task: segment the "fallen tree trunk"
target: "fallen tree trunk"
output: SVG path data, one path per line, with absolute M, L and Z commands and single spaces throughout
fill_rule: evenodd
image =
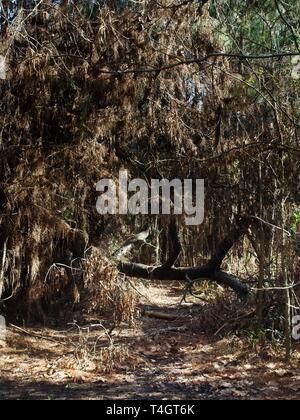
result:
M 237 241 L 241 239 L 248 230 L 250 223 L 250 219 L 246 218 L 240 218 L 237 222 L 237 224 L 219 245 L 216 252 L 207 264 L 199 267 L 174 267 L 175 262 L 179 256 L 181 249 L 180 242 L 177 233 L 176 228 L 173 223 L 171 232 L 173 237 L 175 237 L 175 242 L 174 251 L 169 259 L 165 264 L 158 266 L 151 266 L 129 262 L 119 262 L 118 267 L 119 271 L 129 277 L 147 279 L 151 281 L 181 281 L 193 283 L 207 280 L 212 281 L 229 288 L 236 292 L 241 299 L 245 299 L 249 293 L 248 287 L 241 282 L 237 277 L 229 273 L 222 271 L 221 266 L 226 256 Z
M 154 267 L 141 264 L 119 262 L 118 267 L 120 272 L 130 277 L 146 279 L 153 281 L 185 281 L 198 282 L 206 280 L 211 280 L 223 286 L 229 287 L 233 290 L 244 300 L 248 294 L 248 288 L 243 284 L 234 276 L 221 270 L 213 270 L 209 264 L 201 267 L 183 268 L 176 268 L 174 267 L 168 268 L 161 266 Z
M 180 316 L 180 314 L 173 314 L 161 311 L 158 311 L 145 309 L 141 311 L 141 314 L 150 318 L 160 319 L 162 320 L 173 321 L 177 320 Z

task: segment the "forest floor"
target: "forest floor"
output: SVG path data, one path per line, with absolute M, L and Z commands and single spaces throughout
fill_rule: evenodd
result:
M 176 315 L 174 320 L 164 320 L 143 316 L 135 328 L 114 330 L 112 336 L 114 343 L 110 348 L 105 350 L 108 340 L 104 330 L 98 326 L 91 327 L 87 330 L 66 326 L 65 330 L 44 328 L 19 329 L 10 325 L 7 332 L 6 346 L 0 349 L 0 399 L 100 399 L 133 399 L 156 400 L 171 399 L 175 400 L 186 399 L 202 400 L 207 399 L 300 399 L 300 365 L 297 357 L 289 367 L 282 360 L 281 356 L 259 355 L 236 336 L 220 337 L 202 332 L 192 303 L 178 308 L 179 294 L 173 286 L 167 289 L 155 285 L 142 291 L 144 295 L 152 297 L 143 303 L 147 310 L 158 311 L 172 315 Z M 97 356 L 102 348 L 101 359 Z

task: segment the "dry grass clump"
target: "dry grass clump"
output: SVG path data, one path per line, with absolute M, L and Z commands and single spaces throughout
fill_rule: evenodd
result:
M 100 250 L 93 248 L 89 257 L 84 264 L 84 285 L 88 292 L 85 305 L 89 312 L 99 312 L 105 315 L 117 325 L 123 322 L 133 325 L 135 321 L 137 313 L 137 295 L 123 279 L 115 266 L 105 258 Z
M 213 288 L 208 285 L 209 289 L 205 293 L 199 294 L 201 299 L 203 295 L 206 301 L 201 307 L 197 324 L 201 330 L 210 331 L 216 336 L 223 336 L 229 333 L 234 333 L 238 330 L 245 328 L 253 324 L 255 316 L 255 299 L 249 298 L 247 302 L 242 302 L 235 297 L 230 290 L 225 290 L 221 287 L 217 287 Z
M 123 366 L 130 357 L 130 353 L 128 348 L 126 345 L 114 343 L 113 338 L 105 328 L 105 327 L 99 324 L 100 331 L 96 331 L 92 332 L 90 327 L 82 328 L 78 326 L 78 331 L 71 343 L 74 349 L 71 357 L 63 357 L 59 362 L 60 367 L 78 369 L 85 372 L 104 373 L 110 373 Z

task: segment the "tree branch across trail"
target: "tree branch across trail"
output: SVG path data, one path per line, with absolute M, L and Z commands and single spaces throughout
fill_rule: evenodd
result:
M 235 243 L 241 239 L 247 232 L 250 225 L 250 219 L 240 219 L 236 225 L 219 245 L 216 252 L 207 264 L 197 267 L 173 267 L 179 255 L 179 243 L 175 244 L 175 252 L 166 263 L 159 266 L 151 266 L 130 262 L 118 262 L 118 268 L 120 272 L 130 277 L 146 279 L 153 281 L 171 281 L 198 282 L 206 280 L 212 281 L 229 288 L 236 292 L 241 299 L 246 299 L 249 293 L 248 287 L 241 282 L 236 276 L 221 270 L 222 263 Z M 172 227 L 171 231 L 178 242 L 178 236 Z

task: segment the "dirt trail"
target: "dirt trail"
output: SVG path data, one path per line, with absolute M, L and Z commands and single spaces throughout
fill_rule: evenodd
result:
M 78 331 L 71 329 L 67 331 L 43 329 L 30 329 L 30 335 L 23 334 L 10 327 L 7 336 L 7 346 L 0 350 L 0 399 L 148 399 L 152 400 L 171 399 L 299 399 L 300 385 L 300 368 L 288 367 L 281 362 L 259 357 L 249 352 L 249 348 L 243 350 L 243 344 L 236 337 L 228 338 L 207 337 L 200 329 L 192 305 L 178 309 L 178 295 L 174 288 L 164 289 L 158 287 L 141 290 L 145 298 L 144 307 L 162 311 L 179 316 L 173 321 L 143 317 L 139 326 L 133 330 L 116 331 L 114 338 L 116 345 L 126 345 L 131 355 L 111 373 L 97 373 L 86 365 L 80 368 L 77 362 L 80 354 L 82 358 L 83 349 L 74 353 L 74 344 L 78 338 Z M 88 340 L 97 340 L 99 330 L 90 332 Z

